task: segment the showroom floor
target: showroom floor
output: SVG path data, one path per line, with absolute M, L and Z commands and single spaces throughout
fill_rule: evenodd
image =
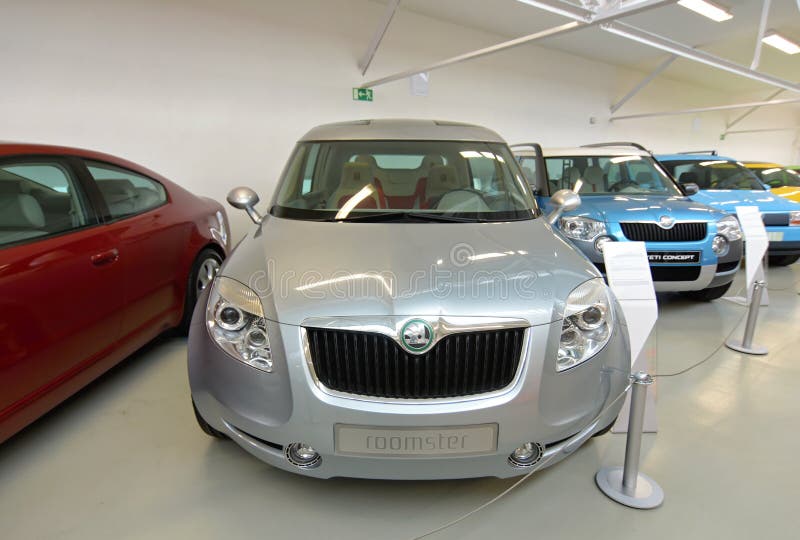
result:
M 304 478 L 266 466 L 230 442 L 212 441 L 197 428 L 191 411 L 186 373 L 186 344 L 181 338 L 160 339 L 0 448 L 0 536 L 5 539 L 196 538 L 244 537 L 413 538 L 472 509 L 512 484 L 513 480 L 484 479 L 459 481 L 389 482 L 340 479 L 325 481 Z M 607 500 L 594 486 L 593 475 L 600 466 L 622 463 L 625 435 L 606 435 L 587 444 L 570 459 L 538 474 L 499 502 L 433 538 L 547 537 L 568 538 L 784 538 L 796 536 L 797 452 L 800 440 L 794 417 L 800 408 L 800 364 L 794 349 L 800 347 L 797 287 L 800 264 L 769 271 L 771 304 L 763 313 L 756 340 L 771 349 L 767 357 L 746 357 L 723 348 L 710 361 L 682 376 L 661 379 L 658 385 L 658 435 L 645 435 L 641 469 L 659 482 L 667 495 L 663 507 L 653 511 L 633 511 Z M 742 316 L 743 308 L 726 300 L 697 305 L 675 297 L 663 297 L 658 328 L 658 373 L 674 373 L 710 354 Z

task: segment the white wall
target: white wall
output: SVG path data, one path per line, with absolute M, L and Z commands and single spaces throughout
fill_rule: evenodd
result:
M 0 139 L 54 143 L 92 148 L 118 154 L 156 170 L 198 193 L 222 200 L 229 189 L 237 184 L 251 184 L 267 201 L 294 141 L 312 126 L 324 122 L 373 117 L 431 117 L 480 123 L 497 130 L 511 142 L 538 140 L 545 145 L 573 145 L 612 139 L 637 140 L 658 151 L 714 147 L 743 159 L 797 160 L 798 141 L 791 132 L 735 136 L 719 142 L 725 119 L 739 112 L 608 123 L 608 107 L 644 75 L 531 45 L 431 73 L 431 89 L 429 97 L 411 97 L 406 80 L 376 88 L 374 103 L 359 103 L 351 100 L 351 88 L 362 80 L 355 64 L 367 45 L 385 7 L 369 0 L 304 0 L 300 1 L 226 0 L 72 0 L 68 2 L 21 0 L 3 3 L 0 60 L 3 75 L 0 96 Z M 501 41 L 499 37 L 402 11 L 396 16 L 367 77 L 375 77 Z M 718 104 L 736 98 L 661 78 L 622 110 L 627 113 Z M 780 110 L 755 114 L 753 124 L 782 121 Z M 248 224 L 243 214 L 231 212 L 236 235 Z M 588 117 L 597 117 L 598 123 L 590 126 Z

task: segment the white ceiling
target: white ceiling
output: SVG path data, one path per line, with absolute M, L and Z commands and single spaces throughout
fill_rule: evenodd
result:
M 719 24 L 677 5 L 670 5 L 622 19 L 627 23 L 748 66 L 752 61 L 762 6 L 760 0 L 719 0 L 734 14 L 734 18 Z M 568 22 L 567 18 L 512 0 L 402 0 L 400 8 L 445 21 L 511 38 L 518 37 Z M 535 45 L 556 49 L 594 60 L 646 71 L 654 69 L 668 53 L 615 36 L 596 28 L 587 28 L 558 37 L 537 41 Z M 775 91 L 773 87 L 691 61 L 679 58 L 662 76 L 732 93 L 764 93 L 764 97 Z M 800 42 L 800 11 L 796 0 L 772 0 L 768 26 Z M 759 70 L 792 81 L 800 80 L 800 55 L 790 56 L 764 45 Z

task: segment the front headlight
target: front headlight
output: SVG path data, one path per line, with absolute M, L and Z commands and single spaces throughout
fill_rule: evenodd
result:
M 588 280 L 573 290 L 567 298 L 556 364 L 556 371 L 561 372 L 576 366 L 588 360 L 603 348 L 609 341 L 614 326 L 614 317 L 609 290 L 602 278 Z
M 800 226 L 800 211 L 790 211 L 790 218 L 789 225 L 792 226 Z
M 742 232 L 738 220 L 733 216 L 727 216 L 717 221 L 717 227 L 718 233 L 730 241 L 740 240 L 742 237 Z
M 218 345 L 233 358 L 262 371 L 271 372 L 273 364 L 270 345 L 262 306 L 258 295 L 248 287 L 233 279 L 221 276 L 214 281 L 206 309 L 206 322 L 210 334 Z
M 559 226 L 562 231 L 567 237 L 578 240 L 591 241 L 601 235 L 606 234 L 606 227 L 603 222 L 585 217 L 572 216 L 559 218 Z

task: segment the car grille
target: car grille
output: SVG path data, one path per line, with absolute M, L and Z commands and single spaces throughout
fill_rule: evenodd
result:
M 671 265 L 667 266 L 655 266 L 651 265 L 650 268 L 652 278 L 654 282 L 687 281 L 694 281 L 699 278 L 701 270 L 700 265 L 688 266 Z M 604 275 L 606 272 L 605 265 L 601 263 L 595 263 L 595 265 Z
M 765 226 L 789 226 L 790 220 L 790 215 L 787 213 L 763 213 L 762 216 L 762 220 Z
M 312 363 L 318 380 L 329 389 L 352 394 L 378 397 L 412 399 L 454 397 L 486 393 L 504 388 L 512 382 L 517 371 L 523 346 L 524 328 L 456 333 L 445 336 L 428 351 L 418 355 L 409 354 L 391 337 L 376 333 L 316 328 L 306 328 Z
M 673 227 L 669 229 L 665 229 L 654 223 L 620 223 L 624 236 L 631 241 L 658 242 L 678 242 L 701 241 L 706 237 L 707 231 L 707 224 L 704 222 L 684 222 L 680 223 L 675 223 Z

